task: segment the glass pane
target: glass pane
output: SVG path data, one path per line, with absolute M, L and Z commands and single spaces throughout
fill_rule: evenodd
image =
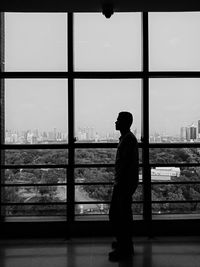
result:
M 68 164 L 68 150 L 63 149 L 61 150 L 55 149 L 49 150 L 51 149 L 42 149 L 34 150 L 36 149 L 30 150 L 5 150 L 4 155 L 4 159 L 5 165 L 30 165 L 35 164 L 33 165 L 42 164 L 48 164 L 55 165 L 61 164 L 65 165 Z
M 138 139 L 140 139 L 141 133 L 141 81 L 132 79 L 126 80 L 119 80 L 115 79 L 109 80 L 104 79 L 84 80 L 75 80 L 75 127 L 77 139 L 80 137 L 79 133 L 85 131 L 83 129 L 92 128 L 95 135 L 95 140 L 92 142 L 110 142 L 110 138 L 117 140 L 119 136 L 119 132 L 116 132 L 115 127 L 115 122 L 120 111 L 128 111 L 132 113 L 134 119 L 132 129 Z
M 5 71 L 67 71 L 67 14 L 61 13 L 5 13 Z
M 200 184 L 195 184 L 197 185 L 191 184 L 165 184 L 161 185 L 153 185 L 152 188 L 152 200 L 155 201 L 192 201 L 190 200 L 200 201 Z M 193 205 L 198 203 L 192 203 Z
M 33 144 L 66 143 L 68 139 L 68 110 L 67 108 L 68 104 L 67 81 L 63 79 L 17 79 L 6 79 L 5 82 L 5 143 L 22 144 Z
M 149 150 L 150 154 L 150 163 L 157 164 L 164 164 L 171 163 L 172 165 L 178 163 L 199 163 L 200 161 L 200 148 L 152 148 Z
M 2 183 L 9 184 L 16 183 L 14 184 L 19 184 L 28 183 L 38 185 L 36 184 L 45 183 L 49 184 L 51 183 L 55 184 L 66 183 L 66 169 L 57 168 L 37 169 L 26 169 L 20 168 L 22 169 L 5 169 L 4 172 L 4 177 L 2 177 Z
M 75 15 L 75 63 L 75 70 L 80 71 L 137 71 L 141 70 L 141 13 L 115 13 L 110 19 L 106 19 L 101 13 L 79 13 Z
M 102 185 L 94 184 L 96 185 L 91 185 L 85 184 L 87 185 L 77 185 L 75 188 L 75 201 L 78 202 L 89 202 L 96 201 L 100 202 L 109 201 L 111 200 L 112 186 L 113 185 Z M 94 204 L 95 208 L 98 204 Z
M 95 204 L 91 204 L 90 203 L 86 204 L 76 204 L 75 207 L 75 215 L 107 215 L 107 219 L 108 217 L 109 209 L 109 205 L 104 203 Z
M 2 187 L 1 192 L 1 202 L 4 203 L 33 203 L 58 202 L 66 202 L 66 186 L 44 186 L 40 185 L 40 186 L 12 186 L 7 187 L 7 186 Z
M 150 82 L 150 142 L 195 142 L 200 140 L 200 116 L 199 118 L 200 108 L 199 102 L 200 94 L 200 79 L 180 79 L 176 78 L 172 79 L 167 79 L 165 78 L 161 79 L 151 79 Z
M 178 12 L 159 13 L 149 13 L 149 25 L 150 41 L 149 45 L 150 49 L 150 70 L 167 71 L 179 71 L 183 70 L 188 71 L 192 70 L 195 71 L 200 70 L 200 50 L 199 52 L 200 40 L 199 30 L 200 24 L 200 12 L 183 12 L 185 13 Z
M 116 155 L 116 150 L 115 148 L 111 149 L 106 149 L 108 148 L 101 149 L 95 148 L 93 149 L 76 149 L 75 154 L 75 163 L 78 164 L 95 164 L 93 163 L 101 164 L 105 164 L 103 163 L 110 164 L 114 164 Z
M 66 210 L 67 212 L 66 204 L 62 205 L 57 204 L 47 205 L 33 205 L 29 204 L 31 205 L 7 205 L 6 207 L 4 206 L 1 207 L 1 212 L 2 216 L 10 217 L 17 216 L 66 216 Z
M 200 182 L 200 167 L 175 167 L 171 166 L 173 167 L 160 167 L 152 168 L 151 171 L 151 178 L 152 182 L 196 182 Z M 196 188 L 196 185 L 193 185 L 194 188 Z
M 88 204 L 76 204 L 75 207 L 75 215 L 79 216 L 80 214 L 81 218 L 75 218 L 77 219 L 84 220 L 84 215 L 85 217 L 85 219 L 88 220 L 87 214 L 88 215 L 94 215 L 92 216 L 99 215 L 106 215 L 106 219 L 104 216 L 103 218 L 108 220 L 109 210 L 109 204 L 102 203 L 96 204 L 92 204 L 86 203 Z M 138 204 L 134 203 L 132 206 L 133 217 L 135 221 L 136 220 L 138 219 L 140 220 L 142 219 L 143 209 L 143 204 Z M 99 216 L 98 219 L 99 221 L 101 218 L 101 216 Z M 94 220 L 94 217 L 91 218 Z
M 110 168 L 109 167 L 105 168 L 76 168 L 75 171 L 75 182 L 78 183 L 103 183 L 101 182 L 109 183 L 113 183 L 114 179 L 114 168 Z M 87 190 L 87 185 L 86 188 Z
M 153 219 L 184 219 L 199 219 L 200 215 L 200 203 L 157 203 L 153 203 L 152 205 L 152 209 Z M 160 216 L 155 216 L 158 215 Z

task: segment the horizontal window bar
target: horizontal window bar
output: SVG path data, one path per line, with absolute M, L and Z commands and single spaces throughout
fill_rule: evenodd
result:
M 2 149 L 8 150 L 10 149 L 14 149 L 12 150 L 17 149 L 65 149 L 69 148 L 69 144 L 65 143 L 67 144 L 36 144 L 32 145 L 28 144 L 1 144 L 0 147 Z
M 198 163 L 175 163 L 171 162 L 173 163 L 158 164 L 160 163 L 153 163 L 151 164 L 150 162 L 149 166 L 152 167 L 168 167 L 166 166 L 172 167 L 170 166 L 177 167 L 198 167 L 200 166 L 200 162 Z
M 200 146 L 200 142 L 195 143 L 195 142 L 193 143 L 149 143 L 148 146 L 150 148 L 194 148 L 192 147 L 199 148 Z
M 165 181 L 161 182 L 152 182 L 152 185 L 161 184 L 159 185 L 172 184 L 187 184 L 185 185 L 190 184 L 200 184 L 200 181 L 176 181 L 172 182 L 174 181 L 168 182 L 163 182 Z
M 18 78 L 22 79 L 25 78 L 45 78 L 43 79 L 50 78 L 54 78 L 52 79 L 59 78 L 66 78 L 73 77 L 71 78 L 91 79 L 100 78 L 104 79 L 108 78 L 110 79 L 114 78 L 117 79 L 121 79 L 136 78 L 136 79 L 145 77 L 144 76 L 144 72 L 137 72 L 139 71 L 133 72 L 126 71 L 122 72 L 113 71 L 103 72 L 98 72 L 94 71 L 86 72 L 72 72 L 74 73 L 68 72 L 30 72 L 26 71 L 28 72 L 1 72 L 0 77 L 1 78 L 8 78 L 10 79 L 14 78 L 14 79 Z
M 6 202 L 1 202 L 1 205 L 4 206 L 29 206 L 33 205 L 36 206 L 34 205 L 38 206 L 36 205 L 40 206 L 44 206 L 51 205 L 51 206 L 56 205 L 54 206 L 62 205 L 66 205 L 69 203 L 67 202 L 29 202 L 25 203 L 13 202 L 10 203 Z
M 110 204 L 110 201 L 75 201 L 74 204 Z M 144 202 L 142 201 L 132 201 L 132 203 L 140 204 Z
M 200 78 L 200 72 L 198 71 L 150 71 L 146 74 L 150 77 L 148 78 Z
M 46 186 L 67 186 L 67 183 L 33 183 L 35 184 L 31 183 L 11 183 L 13 184 L 9 183 L 4 183 L 6 184 L 1 184 L 0 186 L 3 187 L 26 187 L 24 186 L 28 187 L 27 186 L 31 187 Z
M 111 71 L 103 72 L 105 71 L 100 72 L 96 71 L 87 71 L 77 72 L 75 71 L 71 73 L 72 72 L 30 72 L 26 71 L 28 72 L 1 72 L 0 74 L 0 78 L 7 78 L 11 79 L 14 78 L 14 79 L 18 78 L 22 79 L 23 78 L 54 78 L 52 79 L 59 78 L 67 78 L 71 77 L 75 79 L 77 78 L 86 79 L 92 79 L 99 78 L 106 79 L 106 78 L 113 79 L 111 78 L 120 79 L 125 79 L 132 78 L 141 79 L 145 77 L 154 78 L 200 78 L 200 72 L 198 71 L 148 71 L 150 72 L 142 71 Z

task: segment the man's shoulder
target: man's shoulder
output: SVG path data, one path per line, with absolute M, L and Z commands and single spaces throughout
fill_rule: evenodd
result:
M 137 144 L 138 143 L 137 140 L 136 136 L 130 131 L 131 132 L 129 132 L 124 136 L 123 141 L 123 142 L 131 144 L 132 143 Z

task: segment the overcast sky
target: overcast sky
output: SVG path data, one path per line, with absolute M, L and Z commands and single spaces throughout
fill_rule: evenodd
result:
M 117 13 L 107 20 L 102 14 L 75 14 L 74 46 L 75 70 L 80 71 L 141 71 L 141 13 Z M 6 13 L 5 20 L 5 71 L 67 71 L 67 18 L 65 13 L 52 14 Z M 42 79 L 32 80 L 15 80 L 6 80 L 6 128 L 21 130 L 33 129 L 50 130 L 54 128 L 63 131 L 67 131 L 67 83 L 65 79 L 53 80 Z M 79 80 L 75 81 L 75 127 L 93 126 L 99 132 L 114 132 L 114 125 L 118 112 L 122 110 L 127 110 L 133 113 L 135 126 L 140 133 L 141 127 L 141 80 Z M 149 26 L 150 70 L 189 70 L 200 71 L 200 13 L 150 13 Z M 151 79 L 150 84 L 150 132 L 164 132 L 168 134 L 179 134 L 181 126 L 187 126 L 200 119 L 200 79 Z

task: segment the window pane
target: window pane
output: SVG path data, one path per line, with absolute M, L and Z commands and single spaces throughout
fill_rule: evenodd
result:
M 168 203 L 153 203 L 152 205 L 152 209 L 153 219 L 191 219 L 199 219 L 200 215 L 200 203 L 172 203 L 166 202 Z
M 114 148 L 109 149 L 105 148 L 101 149 L 95 148 L 91 149 L 76 149 L 75 152 L 75 163 L 78 164 L 95 164 L 93 163 L 100 164 L 114 164 L 116 155 L 116 149 Z
M 5 70 L 9 71 L 67 71 L 67 15 L 63 13 L 5 13 Z
M 21 184 L 19 185 L 28 184 L 33 184 L 35 185 L 43 183 L 44 184 L 57 184 L 66 183 L 66 169 L 59 168 L 33 169 L 32 170 L 30 166 L 30 170 L 29 168 L 23 169 L 25 168 L 18 169 L 20 168 L 12 169 L 6 169 L 1 172 L 4 172 L 4 176 L 2 179 L 2 183 L 9 184 Z
M 66 187 L 64 186 L 45 186 L 39 185 L 41 186 L 20 186 L 16 187 L 16 186 L 12 187 L 10 186 L 8 187 L 4 186 L 1 190 L 2 203 L 17 203 L 15 202 L 22 203 L 32 203 L 53 202 L 51 203 L 60 202 L 66 202 Z
M 200 109 L 199 101 L 200 95 L 200 79 L 168 79 L 162 78 L 164 79 L 151 79 L 150 82 L 150 142 L 162 142 L 166 140 L 169 142 L 195 142 L 199 140 L 200 134 L 200 127 L 197 126 L 200 125 L 200 115 L 199 117 Z
M 175 12 L 167 13 L 161 12 L 163 13 L 150 13 L 149 17 L 150 49 L 150 70 L 167 71 L 172 70 L 170 71 L 193 70 L 200 70 L 200 37 L 199 33 L 200 23 L 200 12 L 189 12 L 179 13 Z
M 66 210 L 67 212 L 66 204 L 59 205 L 59 204 L 54 203 L 46 205 L 45 206 L 45 202 L 44 205 L 7 205 L 6 207 L 4 206 L 1 207 L 1 212 L 2 216 L 10 217 L 31 216 L 66 216 Z M 33 220 L 33 218 L 30 219 Z
M 47 149 L 42 149 L 34 150 L 36 149 L 26 150 L 19 150 L 15 149 L 17 150 L 5 150 L 5 152 L 3 152 L 3 155 L 2 162 L 4 158 L 5 165 L 32 165 L 32 164 L 36 165 L 41 164 L 46 165 L 44 164 L 59 165 L 64 165 L 68 164 L 68 150 L 62 149 L 51 149 L 53 150 Z
M 75 181 L 77 184 L 80 183 L 110 183 L 112 184 L 114 180 L 114 168 L 108 167 L 104 168 L 76 168 L 75 171 Z M 87 190 L 87 186 L 86 184 L 86 188 Z
M 26 79 L 20 80 L 12 79 L 7 79 L 5 82 L 5 143 L 22 144 L 59 143 L 66 143 L 68 139 L 68 130 L 67 89 L 67 81 L 63 79 L 48 79 Z
M 178 163 L 200 163 L 200 148 L 152 148 L 149 150 L 150 154 L 150 163 L 157 164 L 164 164 L 171 163 L 172 165 Z
M 85 13 L 83 14 L 79 13 L 75 15 L 75 69 L 78 71 L 130 71 L 141 70 L 141 13 L 115 13 L 110 19 L 106 19 L 101 13 Z
M 130 112 L 133 114 L 134 120 L 132 127 L 132 131 L 135 133 L 137 138 L 140 139 L 141 133 L 141 80 L 115 80 L 117 79 L 107 80 L 104 79 L 100 80 L 97 79 L 93 80 L 80 80 L 75 80 L 75 126 L 77 139 L 80 132 L 84 132 L 84 129 L 92 128 L 95 136 L 94 142 L 106 142 L 110 142 L 111 138 L 118 141 L 119 136 L 119 132 L 115 131 L 115 122 L 117 118 L 119 112 L 125 110 Z

